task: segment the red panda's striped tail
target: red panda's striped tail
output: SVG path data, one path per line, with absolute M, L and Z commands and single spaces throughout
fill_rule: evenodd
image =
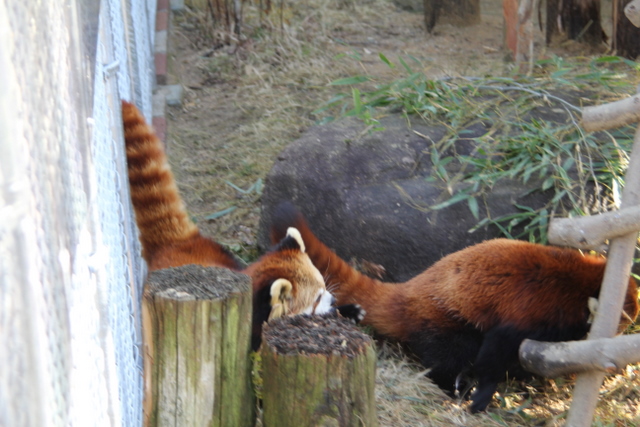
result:
M 141 113 L 133 104 L 123 101 L 122 110 L 131 197 L 133 203 L 145 260 L 150 261 L 158 250 L 173 244 L 188 240 L 199 234 L 197 227 L 190 219 L 182 200 L 166 157 L 162 141 L 158 138 Z

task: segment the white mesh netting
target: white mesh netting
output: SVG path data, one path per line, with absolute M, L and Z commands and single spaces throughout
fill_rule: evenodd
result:
M 0 1 L 0 171 L 0 411 L 0 426 L 92 425 L 141 425 L 142 416 L 142 367 L 139 310 L 144 269 L 139 253 L 130 203 L 122 138 L 119 99 L 134 99 L 149 118 L 151 111 L 154 18 L 155 0 L 53 0 L 45 2 Z

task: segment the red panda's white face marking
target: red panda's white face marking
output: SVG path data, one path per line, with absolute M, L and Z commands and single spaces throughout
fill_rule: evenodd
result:
M 318 315 L 322 314 L 329 313 L 334 309 L 335 298 L 330 292 L 325 289 L 320 290 L 317 298 L 313 305 L 310 306 L 305 309 L 302 314 L 313 314 Z

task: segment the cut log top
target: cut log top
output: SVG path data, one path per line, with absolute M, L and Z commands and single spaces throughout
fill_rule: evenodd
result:
M 154 295 L 172 299 L 185 300 L 222 299 L 234 293 L 250 291 L 251 285 L 249 277 L 224 268 L 210 267 L 205 267 L 198 265 L 188 265 L 184 266 L 152 271 L 147 280 L 147 291 Z
M 301 315 L 284 317 L 271 321 L 265 328 L 263 332 L 264 345 L 268 345 L 273 352 L 283 355 L 312 354 L 327 355 L 338 355 L 353 358 L 362 354 L 368 346 L 373 345 L 370 337 L 359 330 L 354 324 L 347 320 L 336 316 L 309 316 Z

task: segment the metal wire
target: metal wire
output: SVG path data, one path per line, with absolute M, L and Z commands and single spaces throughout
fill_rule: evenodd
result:
M 0 192 L 0 410 L 0 426 L 139 426 L 142 421 L 142 369 L 140 315 L 141 288 L 145 272 L 130 205 L 120 117 L 120 99 L 135 99 L 147 116 L 151 116 L 151 102 L 155 0 L 53 0 L 45 2 L 0 1 Z

